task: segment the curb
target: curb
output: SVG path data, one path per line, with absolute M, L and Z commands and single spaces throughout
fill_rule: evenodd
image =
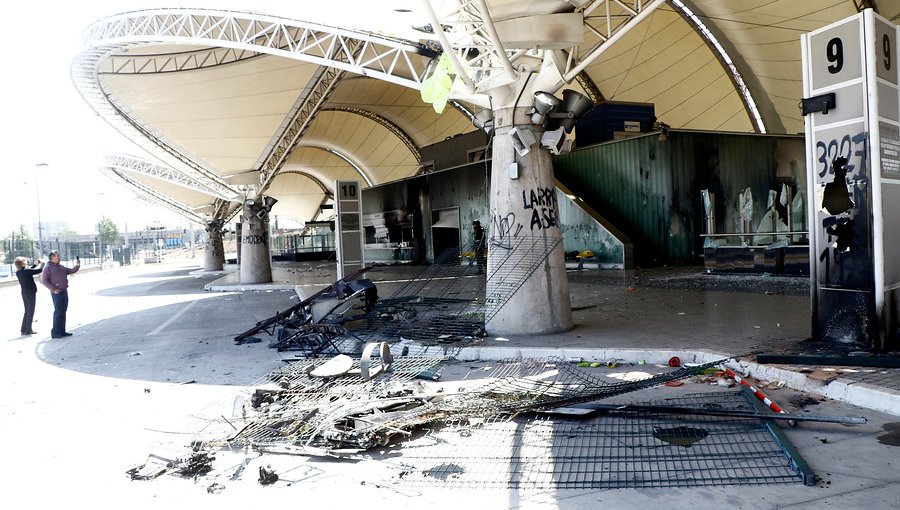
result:
M 603 349 L 575 349 L 492 347 L 466 347 L 456 348 L 441 346 L 425 346 L 420 344 L 400 342 L 397 347 L 409 346 L 411 355 L 424 356 L 449 356 L 460 361 L 495 361 L 519 359 L 558 357 L 563 359 L 582 358 L 586 361 L 604 362 L 610 359 L 637 365 L 639 359 L 651 365 L 665 365 L 671 357 L 678 356 L 684 362 L 701 364 L 729 358 L 728 355 L 705 351 L 656 350 L 622 349 L 613 348 Z M 790 389 L 816 394 L 863 408 L 900 416 L 900 392 L 842 378 L 826 382 L 810 378 L 805 374 L 776 366 L 764 365 L 744 360 L 729 359 L 725 364 L 732 369 L 756 379 L 783 381 Z

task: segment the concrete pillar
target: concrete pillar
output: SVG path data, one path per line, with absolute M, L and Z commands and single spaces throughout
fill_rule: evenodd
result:
M 489 232 L 487 293 L 488 313 L 486 328 L 490 334 L 499 335 L 555 333 L 571 329 L 573 324 L 564 257 L 559 220 L 551 156 L 550 151 L 539 144 L 543 127 L 531 124 L 524 107 L 494 110 L 495 134 L 493 140 L 490 199 L 491 224 Z M 518 154 L 509 133 L 513 125 L 532 134 L 535 142 L 524 157 Z M 502 301 L 519 283 L 523 283 L 499 310 L 493 309 L 491 303 Z M 511 178 L 511 163 L 517 163 L 517 169 Z M 532 273 L 527 273 L 538 262 Z
M 242 228 L 240 248 L 240 284 L 268 283 L 272 281 L 272 276 L 269 245 L 268 218 L 267 212 L 263 208 L 260 200 L 248 200 L 243 207 L 242 216 Z
M 209 222 L 206 226 L 207 238 L 204 250 L 204 270 L 209 271 L 221 271 L 224 267 L 224 248 L 222 236 L 222 220 Z

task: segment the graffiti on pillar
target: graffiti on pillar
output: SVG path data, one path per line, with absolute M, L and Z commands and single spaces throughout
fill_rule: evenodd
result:
M 267 245 L 267 236 L 259 234 L 246 234 L 241 237 L 241 244 L 260 245 Z
M 817 176 L 822 179 L 831 174 L 832 180 L 821 185 L 820 224 L 825 243 L 818 255 L 818 260 L 824 264 L 824 285 L 833 284 L 852 287 L 864 284 L 868 274 L 867 231 L 869 227 L 867 203 L 870 199 L 869 182 L 867 174 L 867 133 L 861 132 L 854 135 L 847 134 L 831 140 L 816 142 Z
M 206 244 L 206 249 L 210 252 L 213 257 L 224 257 L 224 248 L 221 242 L 216 242 L 211 238 Z
M 517 221 L 515 213 L 508 213 L 507 215 L 493 214 L 491 220 L 491 229 L 492 235 L 490 239 L 491 246 L 508 250 L 512 249 L 513 241 L 524 228 L 522 224 Z
M 530 190 L 522 190 L 523 209 L 531 209 L 531 214 L 530 227 L 531 231 L 546 229 L 559 226 L 558 215 L 558 206 L 555 189 L 550 187 L 544 188 L 534 188 Z

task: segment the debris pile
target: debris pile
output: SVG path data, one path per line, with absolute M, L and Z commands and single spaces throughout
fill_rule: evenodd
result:
M 231 447 L 250 446 L 260 451 L 337 456 L 357 454 L 378 445 L 383 446 L 409 437 L 418 429 L 447 421 L 480 421 L 497 416 L 512 416 L 598 400 L 688 377 L 721 361 L 690 368 L 682 368 L 636 381 L 608 382 L 561 359 L 503 362 L 490 378 L 438 383 L 432 377 L 445 358 L 425 357 L 397 358 L 389 368 L 370 381 L 362 375 L 369 372 L 368 361 L 337 358 L 326 362 L 315 360 L 294 362 L 270 375 L 269 382 L 253 391 L 246 425 L 223 442 Z M 338 370 L 324 369 L 339 360 L 344 367 Z M 532 375 L 520 375 L 527 371 Z
M 277 337 L 268 345 L 281 351 L 298 351 L 307 358 L 337 354 L 359 354 L 363 345 L 370 342 L 407 340 L 428 344 L 441 344 L 477 341 L 486 335 L 485 324 L 497 314 L 561 241 L 523 236 L 505 256 L 493 258 L 490 273 L 484 274 L 479 265 L 461 264 L 459 248 L 447 250 L 418 275 L 410 279 L 388 298 L 379 298 L 376 286 L 371 280 L 358 278 L 374 268 L 368 267 L 340 279 L 285 311 L 276 314 L 235 337 L 236 344 L 260 341 L 254 334 L 264 332 Z

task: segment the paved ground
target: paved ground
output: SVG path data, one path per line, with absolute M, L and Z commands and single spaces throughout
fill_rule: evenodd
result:
M 822 414 L 867 416 L 869 423 L 859 427 L 805 424 L 786 432 L 822 480 L 815 488 L 798 485 L 590 491 L 410 490 L 389 482 L 395 473 L 387 464 L 369 460 L 354 463 L 321 461 L 291 456 L 257 457 L 246 452 L 222 453 L 217 470 L 230 474 L 247 459 L 246 475 L 234 482 L 228 477 L 191 481 L 168 476 L 151 482 L 130 482 L 123 471 L 144 461 L 148 454 L 182 456 L 191 438 L 221 416 L 232 416 L 235 399 L 246 393 L 244 387 L 281 364 L 281 355 L 262 343 L 235 346 L 231 338 L 257 321 L 297 302 L 292 291 L 203 292 L 201 288 L 223 276 L 195 274 L 199 263 L 184 262 L 110 270 L 73 276 L 69 317 L 74 336 L 64 340 L 48 339 L 52 303 L 44 291 L 39 293 L 36 329 L 43 335 L 25 338 L 17 336 L 21 305 L 17 287 L 0 288 L 0 322 L 9 333 L 0 335 L 0 425 L 6 440 L 0 471 L 4 500 L 39 508 L 68 503 L 91 504 L 94 508 L 208 505 L 226 508 L 308 502 L 339 507 L 362 504 L 377 508 L 422 506 L 457 509 L 468 504 L 484 508 L 638 508 L 663 505 L 672 508 L 694 508 L 699 504 L 731 508 L 796 508 L 845 507 L 896 508 L 900 499 L 900 473 L 896 465 L 899 418 L 828 399 L 805 409 Z M 593 349 L 627 348 L 649 353 L 655 349 L 701 349 L 732 354 L 791 347 L 808 336 L 808 304 L 802 280 L 743 277 L 707 279 L 682 270 L 633 273 L 580 273 L 569 275 L 578 327 L 569 333 L 538 338 L 487 339 L 486 344 L 508 348 L 551 347 Z M 298 265 L 277 269 L 308 290 L 332 280 L 330 269 Z M 271 463 L 282 475 L 282 482 L 263 488 L 256 481 L 255 472 L 261 463 Z M 772 398 L 791 410 L 810 402 L 788 388 L 770 390 Z M 411 268 L 390 268 L 374 278 L 392 281 L 416 271 Z M 226 486 L 220 494 L 208 494 L 206 488 L 215 480 Z M 688 391 L 698 386 L 692 383 L 667 391 Z

